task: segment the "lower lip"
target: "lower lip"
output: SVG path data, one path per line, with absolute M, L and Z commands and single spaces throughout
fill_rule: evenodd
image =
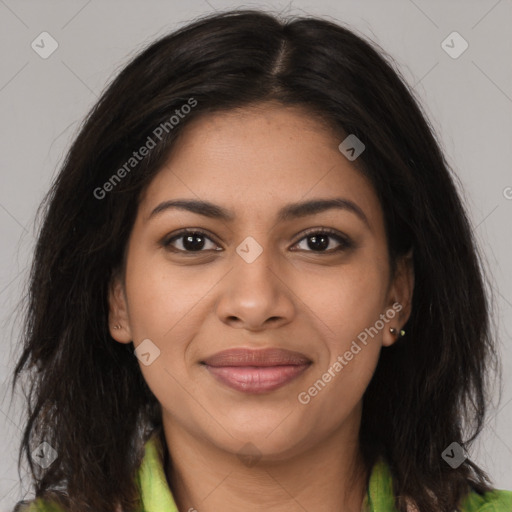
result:
M 265 393 L 280 388 L 300 375 L 309 367 L 309 363 L 302 365 L 289 365 L 265 367 L 214 367 L 205 365 L 209 372 L 215 376 L 219 381 L 236 390 L 247 393 Z

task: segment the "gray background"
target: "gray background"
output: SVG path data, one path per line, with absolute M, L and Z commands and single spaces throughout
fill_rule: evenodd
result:
M 83 117 L 96 101 L 103 88 L 135 53 L 155 38 L 207 12 L 237 7 L 262 7 L 283 13 L 324 15 L 349 25 L 359 33 L 374 40 L 393 57 L 408 82 L 413 85 L 439 137 L 449 163 L 457 174 L 476 234 L 492 273 L 492 286 L 495 295 L 503 376 L 501 399 L 497 386 L 484 433 L 471 452 L 472 458 L 489 472 L 498 488 L 512 489 L 512 342 L 512 274 L 511 269 L 512 163 L 512 29 L 512 4 L 511 0 L 453 1 L 401 0 L 387 1 L 314 1 L 230 3 L 222 0 L 152 1 L 42 1 L 0 0 L 0 144 L 0 230 L 0 300 L 1 304 L 0 401 L 0 510 L 6 510 L 30 491 L 26 477 L 20 484 L 16 468 L 17 453 L 24 411 L 18 398 L 10 405 L 8 384 L 17 354 L 17 337 L 20 329 L 17 305 L 26 282 L 27 268 L 34 245 L 34 223 L 36 209 L 61 163 Z M 50 33 L 60 46 L 48 59 L 42 59 L 30 45 L 44 31 Z M 456 59 L 447 54 L 441 44 L 455 30 L 469 43 L 469 48 Z M 457 51 L 461 43 L 447 40 Z

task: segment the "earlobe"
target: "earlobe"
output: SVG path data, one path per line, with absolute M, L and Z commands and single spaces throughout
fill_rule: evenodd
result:
M 389 312 L 393 311 L 393 317 L 390 321 L 383 336 L 383 345 L 388 346 L 392 345 L 400 338 L 407 334 L 403 329 L 410 317 L 412 309 L 412 300 L 414 285 L 414 274 L 413 253 L 411 249 L 406 255 L 402 257 L 398 263 L 393 284 L 390 289 L 390 299 L 388 304 Z
M 130 343 L 132 339 L 127 306 L 123 283 L 117 274 L 111 280 L 109 287 L 108 297 L 109 307 L 109 329 L 111 337 L 121 343 Z
M 393 307 L 387 309 L 387 314 L 388 318 L 391 318 L 391 315 L 394 311 L 395 314 L 389 322 L 385 328 L 382 338 L 382 345 L 387 347 L 392 345 L 400 338 L 406 335 L 406 331 L 402 328 L 406 321 L 403 321 L 400 312 L 402 311 L 403 307 L 398 301 L 394 301 Z

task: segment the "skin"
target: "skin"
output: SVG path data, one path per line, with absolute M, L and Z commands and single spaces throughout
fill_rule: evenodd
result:
M 400 329 L 409 317 L 413 283 L 411 255 L 398 262 L 398 270 L 392 280 L 382 208 L 371 185 L 337 147 L 343 139 L 322 126 L 305 110 L 266 102 L 255 107 L 207 115 L 188 124 L 163 167 L 150 184 L 141 200 L 128 244 L 124 275 L 112 280 L 109 297 L 111 334 L 118 342 L 139 344 L 148 337 L 161 351 L 150 365 L 139 364 L 145 379 L 161 405 L 165 437 L 172 461 L 166 476 L 180 510 L 217 511 L 359 511 L 366 491 L 368 474 L 364 471 L 358 441 L 363 394 L 376 368 L 380 350 L 398 339 L 388 328 Z M 235 347 L 255 348 L 278 347 L 302 352 L 314 362 L 301 376 L 278 389 L 261 395 L 248 395 L 222 385 L 198 362 L 220 351 Z M 307 405 L 299 402 L 298 395 L 311 387 L 349 348 L 360 332 L 371 326 L 397 302 L 403 307 L 362 349 Z M 277 210 L 290 203 L 338 197 L 350 200 L 363 210 L 367 223 L 350 210 L 334 209 L 277 222 Z M 149 218 L 153 209 L 162 202 L 179 198 L 209 201 L 231 211 L 235 219 L 224 221 L 173 207 Z M 167 249 L 160 244 L 182 228 L 200 228 L 208 233 L 200 252 L 179 253 L 185 250 L 183 237 L 175 240 Z M 354 243 L 346 248 L 331 236 L 326 250 L 310 244 L 304 231 L 310 228 L 331 228 Z M 250 235 L 264 250 L 252 263 L 247 263 L 235 250 Z M 253 464 L 239 455 L 246 449 L 249 442 L 260 458 Z

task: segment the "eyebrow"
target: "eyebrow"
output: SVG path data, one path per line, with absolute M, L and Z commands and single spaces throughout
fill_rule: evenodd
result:
M 352 201 L 342 198 L 333 198 L 331 199 L 316 199 L 302 202 L 287 204 L 279 210 L 277 216 L 277 221 L 281 222 L 316 214 L 324 212 L 331 209 L 337 209 L 351 212 L 358 217 L 371 229 L 368 219 L 360 207 Z M 147 219 L 148 221 L 155 216 L 163 212 L 174 208 L 183 210 L 198 214 L 210 218 L 226 221 L 232 221 L 236 218 L 232 212 L 220 206 L 207 201 L 183 199 L 175 199 L 162 202 L 154 208 Z

